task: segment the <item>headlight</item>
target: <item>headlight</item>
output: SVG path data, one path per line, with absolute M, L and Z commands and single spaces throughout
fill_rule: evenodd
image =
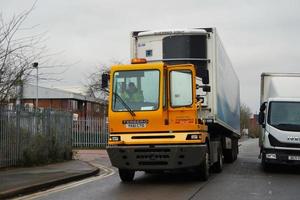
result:
M 201 140 L 202 138 L 201 139 L 201 134 L 188 134 L 186 140 Z
M 267 159 L 276 159 L 276 154 L 272 153 L 267 153 L 266 156 Z
M 116 142 L 121 140 L 121 137 L 119 136 L 110 136 L 110 141 Z

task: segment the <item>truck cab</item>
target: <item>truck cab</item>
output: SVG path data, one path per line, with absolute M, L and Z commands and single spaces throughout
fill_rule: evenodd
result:
M 197 112 L 201 107 L 201 102 L 197 101 L 196 92 L 197 88 L 196 83 L 195 68 L 193 64 L 167 65 L 161 62 L 155 63 L 147 63 L 143 60 L 138 62 L 134 61 L 128 65 L 117 65 L 111 67 L 109 106 L 109 129 L 110 133 L 108 151 L 112 164 L 118 168 L 120 176 L 123 181 L 132 181 L 135 171 L 155 171 L 172 170 L 190 168 L 198 168 L 204 165 L 198 174 L 207 178 L 209 169 L 207 144 L 208 140 L 207 127 L 204 121 L 198 118 Z
M 259 122 L 262 126 L 260 142 L 262 164 L 264 169 L 268 170 L 272 164 L 288 164 L 286 165 L 300 164 L 300 98 L 297 97 L 297 91 L 293 89 L 295 86 L 296 80 L 300 78 L 294 75 L 287 75 L 273 74 L 267 75 L 263 74 L 263 78 L 264 84 L 262 84 L 262 88 L 266 88 L 262 94 L 265 98 L 260 107 Z M 290 87 L 287 83 L 291 83 Z M 295 81 L 291 82 L 293 78 Z

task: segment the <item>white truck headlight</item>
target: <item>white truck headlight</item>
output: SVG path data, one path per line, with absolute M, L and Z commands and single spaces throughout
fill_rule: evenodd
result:
M 276 159 L 277 158 L 275 153 L 267 153 L 266 156 L 267 159 Z

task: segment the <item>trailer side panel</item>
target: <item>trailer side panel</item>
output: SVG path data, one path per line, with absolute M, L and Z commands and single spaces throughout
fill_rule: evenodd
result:
M 235 133 L 239 134 L 240 126 L 240 107 L 239 80 L 235 72 L 228 56 L 227 55 L 222 43 L 217 34 L 215 35 L 216 49 L 216 61 L 215 65 L 216 81 L 216 90 L 215 97 L 216 99 L 215 104 L 216 108 L 215 113 L 217 122 L 221 124 L 226 126 L 226 128 L 230 129 Z

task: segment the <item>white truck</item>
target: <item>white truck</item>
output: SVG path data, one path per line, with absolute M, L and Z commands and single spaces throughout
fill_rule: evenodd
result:
M 272 164 L 285 164 L 289 165 L 296 164 L 300 164 L 300 85 L 300 73 L 262 73 L 261 78 L 261 90 L 260 103 L 261 103 L 259 115 L 259 123 L 262 127 L 259 144 L 261 152 L 260 156 L 262 165 L 265 170 L 268 170 Z
M 202 100 L 202 110 L 198 113 L 199 117 L 208 124 L 208 131 L 210 135 L 212 156 L 211 161 L 217 160 L 218 155 L 213 153 L 218 146 L 222 146 L 222 152 L 226 162 L 232 162 L 237 159 L 238 149 L 238 140 L 240 136 L 240 95 L 239 80 L 234 70 L 231 62 L 224 48 L 215 28 L 195 28 L 191 29 L 169 30 L 145 31 L 136 31 L 131 33 L 131 58 L 144 58 L 149 62 L 163 62 L 169 64 L 183 64 L 190 63 L 195 65 L 197 70 L 197 98 Z

